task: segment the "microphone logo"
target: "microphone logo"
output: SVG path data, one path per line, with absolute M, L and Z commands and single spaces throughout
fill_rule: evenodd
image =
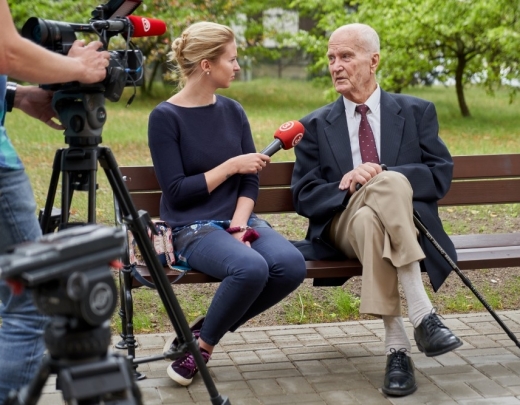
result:
M 150 30 L 151 26 L 149 20 L 143 17 L 141 20 L 143 27 L 144 31 L 147 32 Z
M 300 142 L 303 137 L 303 133 L 298 133 L 300 134 L 297 134 L 294 138 L 292 142 L 292 146 L 294 147 L 295 146 Z
M 289 121 L 284 123 L 279 127 L 280 132 L 281 131 L 287 131 L 294 127 L 294 121 Z

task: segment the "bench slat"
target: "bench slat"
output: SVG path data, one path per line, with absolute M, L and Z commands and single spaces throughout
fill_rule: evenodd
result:
M 127 187 L 130 192 L 139 191 L 156 191 L 160 189 L 155 173 L 153 166 L 123 166 L 119 168 Z
M 484 249 L 463 249 L 457 251 L 458 261 L 458 266 L 461 270 L 474 269 L 480 269 L 500 267 L 517 267 L 520 263 L 520 246 L 510 246 L 506 247 L 496 247 Z
M 461 179 L 487 178 L 496 177 L 510 177 L 520 176 L 520 154 L 499 154 L 495 155 L 480 155 L 458 156 L 453 156 L 454 164 L 454 178 Z
M 512 246 L 520 246 L 520 232 L 518 233 L 486 234 L 458 235 L 449 235 L 454 244 L 456 249 L 486 248 Z
M 454 156 L 454 179 L 498 178 L 503 177 L 520 177 L 520 154 L 500 154 L 493 155 Z M 129 191 L 137 191 L 158 190 L 159 186 L 156 179 L 153 166 L 120 166 L 121 174 L 126 177 Z M 290 184 L 294 162 L 276 162 L 276 165 L 269 165 L 260 172 L 260 185 L 276 187 Z
M 514 203 L 520 201 L 520 179 L 501 180 L 461 181 L 452 182 L 451 188 L 445 197 L 439 201 L 439 205 L 443 206 L 448 205 L 452 206 L 457 205 L 499 204 L 502 203 Z
M 454 182 L 446 197 L 439 201 L 439 206 L 471 205 L 507 203 L 515 203 L 520 201 L 520 179 L 508 179 L 510 180 L 492 181 Z M 267 213 L 273 213 L 294 212 L 294 207 L 292 203 L 292 196 L 289 188 L 272 188 L 268 189 L 262 189 L 255 206 L 254 212 L 258 214 Z M 153 217 L 159 217 L 159 206 L 161 194 L 159 191 L 154 193 L 132 193 L 132 198 L 135 205 L 138 209 L 144 209 Z

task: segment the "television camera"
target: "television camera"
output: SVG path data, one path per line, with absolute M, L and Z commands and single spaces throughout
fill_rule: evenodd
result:
M 92 17 L 88 24 L 69 23 L 32 17 L 28 19 L 22 28 L 22 36 L 54 52 L 66 55 L 76 39 L 76 32 L 96 34 L 103 45 L 104 49 L 108 50 L 108 43 L 111 38 L 121 33 L 126 40 L 126 49 L 109 51 L 111 56 L 106 78 L 102 82 L 94 84 L 82 84 L 75 82 L 53 85 L 47 85 L 43 87 L 52 90 L 63 90 L 69 92 L 102 92 L 104 96 L 111 101 L 119 101 L 125 86 L 141 86 L 143 79 L 143 54 L 139 49 L 135 49 L 130 41 L 131 36 L 161 35 L 166 29 L 165 23 L 159 30 L 154 26 L 154 30 L 147 32 L 135 27 L 136 18 L 129 15 L 141 4 L 143 0 L 111 0 L 105 4 L 97 6 L 91 13 Z

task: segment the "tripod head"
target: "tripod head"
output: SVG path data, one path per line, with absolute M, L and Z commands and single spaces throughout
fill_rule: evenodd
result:
M 38 242 L 30 242 L 14 246 L 4 255 L 0 256 L 0 279 L 6 280 L 15 286 L 32 289 L 36 305 L 41 312 L 47 315 L 73 318 L 75 324 L 96 327 L 109 320 L 115 308 L 117 293 L 116 286 L 110 271 L 109 263 L 122 255 L 125 233 L 120 229 L 91 224 L 80 227 L 75 227 L 43 236 Z
M 109 320 L 116 306 L 117 291 L 109 264 L 122 255 L 125 233 L 120 229 L 92 224 L 70 228 L 56 233 L 44 235 L 40 240 L 16 245 L 0 256 L 0 279 L 7 281 L 14 289 L 27 288 L 32 290 L 37 308 L 43 313 L 52 317 L 45 329 L 44 338 L 48 353 L 44 358 L 39 372 L 30 384 L 19 391 L 11 391 L 5 405 L 36 405 L 48 376 L 52 373 L 57 373 L 57 388 L 62 391 L 65 403 L 81 405 L 101 404 L 142 405 L 140 392 L 132 377 L 132 369 L 129 360 L 122 357 L 108 354 L 111 334 Z
M 102 130 L 107 118 L 107 113 L 105 107 L 105 95 L 101 92 L 88 93 L 62 90 L 54 92 L 52 103 L 54 109 L 57 113 L 60 121 L 66 128 L 64 132 L 66 143 L 72 146 L 84 147 L 95 146 L 99 145 L 102 141 Z

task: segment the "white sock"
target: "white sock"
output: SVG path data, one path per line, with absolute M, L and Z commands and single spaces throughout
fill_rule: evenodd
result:
M 390 355 L 390 349 L 393 349 L 397 351 L 401 349 L 406 349 L 406 354 L 410 356 L 411 350 L 411 344 L 406 334 L 406 333 L 402 316 L 387 316 L 383 315 L 382 317 L 385 329 L 385 349 L 386 355 Z
M 413 262 L 407 265 L 397 268 L 397 273 L 407 301 L 408 309 L 408 315 L 411 322 L 415 328 L 419 326 L 424 317 L 433 312 L 433 307 L 429 298 L 426 292 L 423 284 L 419 262 Z

